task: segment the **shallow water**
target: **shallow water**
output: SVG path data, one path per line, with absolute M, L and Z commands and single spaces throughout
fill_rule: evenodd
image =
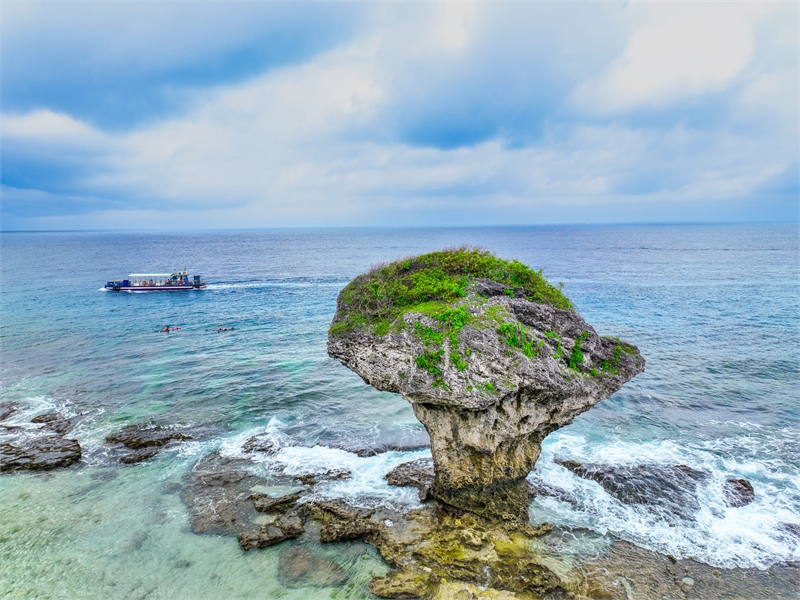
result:
M 543 497 L 532 504 L 532 518 L 612 534 L 649 548 L 723 567 L 765 567 L 779 561 L 800 559 L 800 543 L 781 524 L 800 524 L 800 468 L 798 231 L 796 226 L 697 226 L 693 225 L 440 229 L 348 229 L 181 233 L 19 233 L 2 235 L 0 401 L 19 401 L 29 408 L 11 420 L 21 423 L 54 407 L 79 419 L 72 435 L 80 441 L 86 457 L 80 469 L 40 475 L 0 476 L 0 594 L 36 597 L 268 597 L 272 594 L 363 597 L 370 575 L 386 569 L 371 549 L 361 543 L 330 550 L 351 576 L 346 588 L 291 589 L 276 580 L 278 548 L 243 553 L 232 538 L 193 535 L 179 495 L 162 493 L 164 482 L 177 482 L 199 457 L 214 449 L 236 457 L 248 436 L 268 429 L 283 448 L 271 462 L 255 468 L 310 469 L 345 465 L 355 473 L 353 481 L 326 483 L 319 492 L 367 503 L 415 505 L 415 492 L 386 486 L 381 476 L 395 464 L 424 455 L 426 451 L 389 453 L 367 458 L 319 445 L 420 444 L 426 436 L 404 399 L 374 390 L 325 354 L 326 332 L 340 287 L 373 263 L 462 243 L 477 244 L 542 269 L 552 282 L 560 281 L 582 315 L 603 335 L 614 335 L 638 345 L 648 362 L 646 372 L 546 441 L 533 478 L 566 491 L 571 502 Z M 711 473 L 697 491 L 701 509 L 689 519 L 667 519 L 644 506 L 619 503 L 594 482 L 582 480 L 553 462 L 554 457 L 614 465 L 685 464 Z M 139 422 L 215 426 L 218 433 L 133 467 L 113 466 L 104 447 L 104 437 L 128 424 Z M 208 290 L 173 294 L 130 294 L 99 291 L 106 280 L 135 272 L 185 268 L 209 281 Z M 745 477 L 755 486 L 756 502 L 743 508 L 726 508 L 719 490 L 726 477 Z M 159 333 L 166 324 L 182 327 L 178 333 Z

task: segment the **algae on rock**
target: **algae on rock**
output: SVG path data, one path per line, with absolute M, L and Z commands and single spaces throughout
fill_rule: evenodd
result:
M 645 362 L 636 347 L 615 338 L 601 337 L 584 321 L 558 287 L 550 285 L 542 275 L 519 262 L 502 260 L 482 249 L 458 248 L 404 259 L 358 276 L 340 292 L 328 337 L 328 354 L 359 374 L 366 383 L 378 389 L 399 393 L 411 403 L 415 414 L 429 432 L 435 469 L 433 496 L 450 505 L 495 518 L 527 520 L 527 494 L 524 481 L 539 456 L 542 439 L 551 432 L 567 424 L 645 369 Z

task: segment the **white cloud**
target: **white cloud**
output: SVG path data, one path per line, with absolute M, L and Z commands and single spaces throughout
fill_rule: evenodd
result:
M 655 23 L 638 28 L 631 36 L 622 54 L 611 63 L 600 77 L 591 79 L 578 85 L 573 92 L 571 101 L 575 106 L 592 113 L 611 115 L 642 107 L 662 108 L 679 101 L 726 89 L 752 60 L 755 48 L 755 41 L 750 20 L 752 11 L 728 4 L 702 6 L 672 7 L 668 18 L 660 11 Z

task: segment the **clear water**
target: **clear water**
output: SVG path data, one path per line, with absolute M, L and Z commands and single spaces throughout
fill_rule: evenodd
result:
M 325 550 L 349 571 L 346 588 L 288 589 L 276 581 L 278 548 L 242 553 L 232 538 L 192 535 L 187 514 L 177 495 L 163 493 L 163 484 L 178 481 L 198 457 L 214 449 L 236 456 L 249 436 L 268 429 L 284 448 L 273 461 L 293 472 L 346 466 L 356 473 L 352 482 L 331 482 L 319 493 L 372 503 L 415 505 L 414 493 L 386 486 L 381 477 L 392 465 L 427 454 L 425 450 L 362 458 L 317 444 L 418 443 L 426 437 L 404 399 L 368 388 L 358 377 L 325 355 L 326 332 L 340 287 L 374 263 L 457 244 L 481 245 L 544 270 L 551 281 L 560 282 L 583 316 L 603 335 L 615 335 L 638 345 L 648 362 L 646 371 L 610 398 L 548 438 L 533 477 L 569 491 L 574 504 L 546 497 L 532 505 L 533 518 L 610 533 L 650 548 L 720 566 L 766 567 L 778 561 L 800 559 L 800 541 L 781 528 L 782 523 L 800 524 L 800 288 L 797 226 L 705 225 L 437 229 L 334 229 L 175 233 L 18 233 L 2 235 L 0 399 L 27 405 L 18 422 L 55 407 L 80 419 L 73 434 L 85 449 L 83 468 L 46 474 L 0 476 L 0 595 L 43 597 L 364 597 L 368 578 L 387 569 L 367 545 L 351 544 Z M 643 507 L 620 504 L 595 483 L 577 478 L 553 462 L 554 457 L 610 464 L 685 464 L 711 472 L 711 479 L 700 487 L 701 509 L 694 519 L 668 523 Z M 160 424 L 205 424 L 219 427 L 216 437 L 186 444 L 137 467 L 111 466 L 102 445 L 106 435 L 139 420 Z M 180 268 L 204 275 L 208 290 L 173 294 L 103 292 L 104 281 L 134 272 L 164 272 Z M 721 481 L 730 476 L 748 478 L 756 490 L 756 501 L 745 508 L 726 508 L 720 493 Z M 159 333 L 166 324 L 182 327 L 178 333 Z

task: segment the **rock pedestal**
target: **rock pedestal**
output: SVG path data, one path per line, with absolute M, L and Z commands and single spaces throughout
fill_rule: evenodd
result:
M 378 389 L 399 393 L 412 404 L 415 415 L 428 430 L 435 469 L 433 496 L 451 505 L 493 518 L 527 519 L 527 492 L 524 481 L 539 456 L 542 440 L 551 432 L 572 422 L 575 417 L 620 389 L 622 385 L 644 370 L 645 362 L 636 347 L 615 338 L 601 337 L 577 312 L 535 302 L 492 280 L 471 280 L 462 297 L 435 310 L 407 311 L 379 330 L 369 325 L 343 330 L 335 326 L 352 318 L 345 294 L 340 294 L 328 341 L 328 353 L 361 376 L 366 383 Z

